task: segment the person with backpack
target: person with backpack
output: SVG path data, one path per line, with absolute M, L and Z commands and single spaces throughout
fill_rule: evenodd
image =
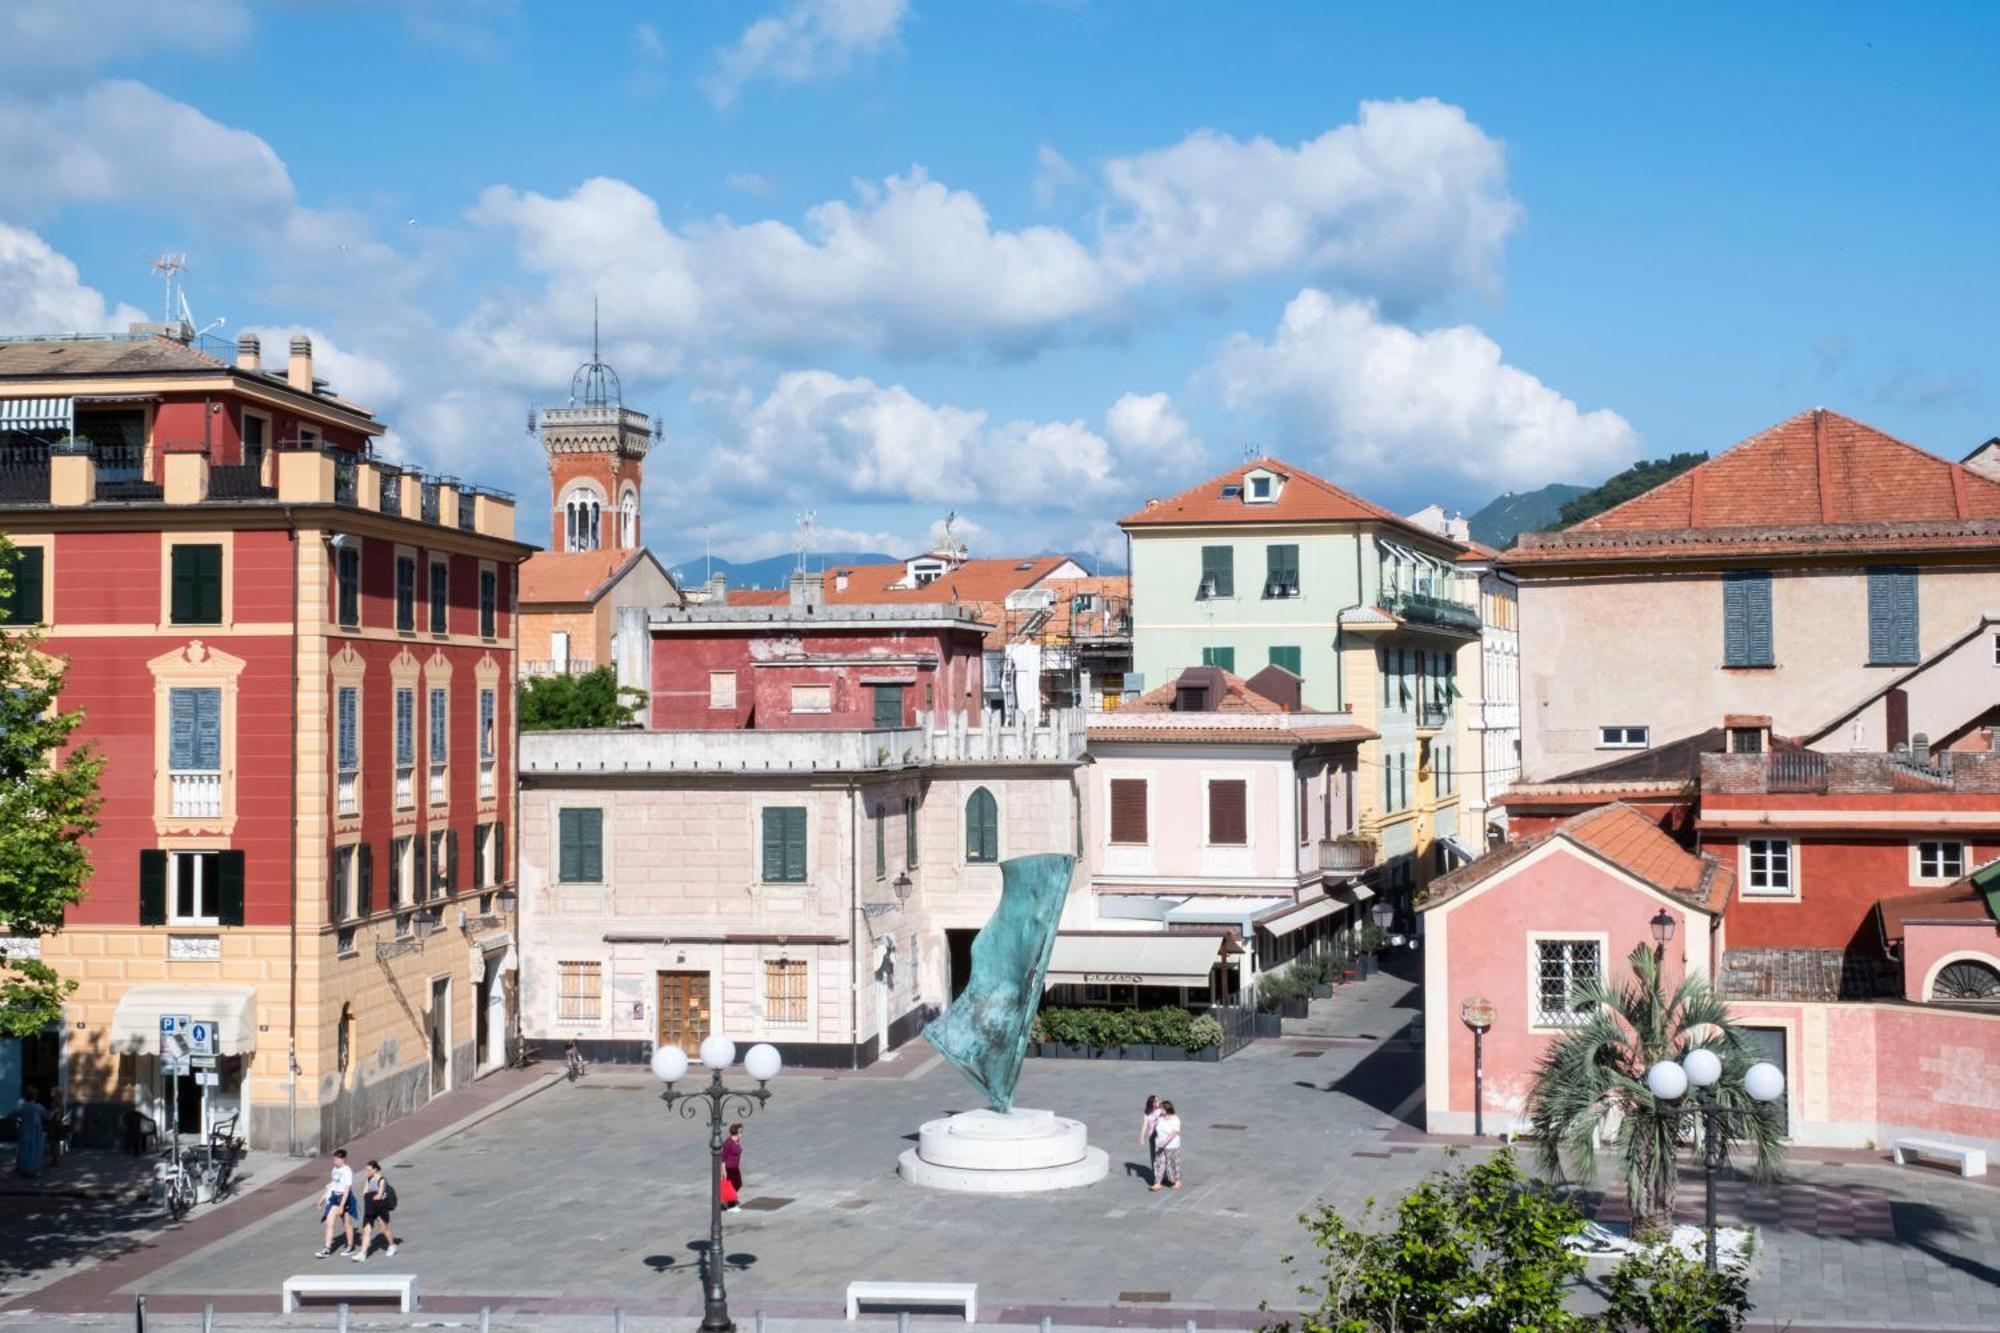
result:
M 372 1243 L 371 1230 L 378 1227 L 387 1244 L 387 1255 L 394 1256 L 397 1251 L 397 1242 L 392 1230 L 391 1219 L 397 1203 L 396 1191 L 383 1172 L 379 1162 L 371 1159 L 366 1166 L 367 1175 L 360 1191 L 365 1212 L 358 1249 L 352 1256 L 356 1262 L 363 1262 L 368 1256 Z
M 346 1148 L 335 1150 L 329 1182 L 322 1201 L 323 1244 L 315 1257 L 326 1258 L 338 1253 L 353 1255 L 355 1228 L 362 1216 L 359 1197 L 354 1188 L 353 1171 L 348 1165 Z M 336 1252 L 333 1239 L 336 1222 L 342 1227 L 344 1240 L 342 1248 Z

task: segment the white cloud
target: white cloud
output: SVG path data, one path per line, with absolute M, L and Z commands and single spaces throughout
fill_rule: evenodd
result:
M 0 223 L 0 334 L 121 331 L 128 323 L 146 318 L 142 312 L 128 304 L 110 308 L 102 294 L 82 283 L 76 265 L 31 231 Z
M 759 173 L 734 173 L 725 178 L 725 187 L 762 199 L 767 199 L 775 193 L 776 183 L 770 176 Z
M 1118 398 L 1106 415 L 1106 435 L 1129 465 L 1135 465 L 1151 476 L 1169 477 L 1185 474 L 1199 467 L 1204 457 L 1201 442 L 1194 436 L 1186 421 L 1175 411 L 1167 394 L 1161 392 L 1147 395 L 1128 393 Z
M 1433 99 L 1361 103 L 1358 119 L 1289 149 L 1260 137 L 1246 142 L 1212 131 L 1197 131 L 1171 147 L 1112 160 L 1104 169 L 1108 200 L 1103 248 L 1108 263 L 1127 284 L 1171 280 L 1205 285 L 1288 271 L 1306 272 L 1394 303 L 1419 302 L 1464 289 L 1494 289 L 1500 250 L 1521 212 L 1507 190 L 1504 149 L 1457 108 Z
M 345 348 L 322 329 L 263 326 L 242 329 L 238 332 L 257 335 L 265 366 L 277 371 L 285 365 L 292 336 L 302 332 L 312 340 L 315 375 L 328 381 L 334 394 L 377 411 L 403 402 L 404 382 L 397 369 L 386 360 Z
M 1225 347 L 1214 367 L 1225 403 L 1234 408 L 1269 412 L 1297 440 L 1274 451 L 1313 458 L 1333 479 L 1407 477 L 1437 472 L 1489 486 L 1517 488 L 1610 475 L 1638 456 L 1639 436 L 1627 421 L 1611 410 L 1586 411 L 1535 377 L 1502 361 L 1500 345 L 1469 324 L 1420 332 L 1383 320 L 1376 305 L 1307 288 L 1291 301 L 1268 342 L 1239 334 Z
M 731 105 L 745 84 L 762 77 L 785 83 L 805 82 L 844 72 L 857 57 L 874 55 L 893 44 L 908 13 L 908 0 L 795 0 L 782 13 L 763 17 L 752 23 L 733 44 L 717 52 L 715 69 L 703 85 L 717 106 Z
M 1031 188 L 1031 195 L 1037 205 L 1043 208 L 1050 208 L 1061 195 L 1084 184 L 1085 176 L 1064 155 L 1045 143 L 1037 150 L 1037 167 Z
M 53 85 L 131 56 L 159 60 L 172 51 L 208 52 L 226 49 L 240 42 L 250 28 L 248 6 L 241 0 L 23 0 L 10 0 L 0 7 L 0 71 L 17 90 L 25 83 Z
M 645 60 L 656 63 L 665 59 L 668 53 L 666 44 L 655 26 L 648 22 L 640 22 L 634 26 L 632 37 L 634 49 Z
M 807 547 L 808 553 L 862 552 L 901 555 L 914 551 L 919 544 L 908 537 L 884 531 L 873 531 L 833 526 L 821 526 L 816 523 L 811 532 Z M 794 527 L 789 529 L 770 529 L 725 538 L 714 546 L 714 554 L 736 562 L 760 560 L 775 555 L 796 552 L 801 531 Z M 690 567 L 699 570 L 698 557 Z

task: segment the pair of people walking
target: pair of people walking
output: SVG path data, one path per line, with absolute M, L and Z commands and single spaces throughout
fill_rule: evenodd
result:
M 1156 1192 L 1164 1187 L 1178 1190 L 1181 1186 L 1182 1123 L 1172 1102 L 1150 1095 L 1146 1102 L 1140 1140 L 1147 1149 L 1151 1159 L 1152 1181 L 1150 1189 Z
M 377 1232 L 387 1243 L 387 1255 L 394 1256 L 398 1248 L 391 1221 L 398 1199 L 378 1160 L 366 1163 L 366 1177 L 357 1185 L 344 1148 L 334 1152 L 334 1162 L 322 1204 L 323 1244 L 316 1257 L 329 1257 L 338 1254 L 362 1263 L 368 1256 Z M 336 1252 L 333 1239 L 337 1223 L 343 1230 L 343 1247 Z

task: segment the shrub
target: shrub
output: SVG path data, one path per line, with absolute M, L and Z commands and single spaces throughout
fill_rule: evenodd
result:
M 1727 1268 L 1711 1276 L 1702 1262 L 1660 1246 L 1625 1259 L 1606 1277 L 1605 1292 L 1609 1303 L 1605 1318 L 1606 1333 L 1734 1333 L 1742 1328 L 1750 1304 L 1744 1272 Z
M 1031 1031 L 1031 1039 L 1052 1043 L 1083 1045 L 1094 1050 L 1146 1044 L 1197 1050 L 1220 1044 L 1223 1034 L 1220 1022 L 1207 1016 L 1197 1017 L 1181 1007 L 1170 1006 L 1151 1010 L 1121 1010 L 1102 1008 L 1044 1008 L 1038 1013 Z
M 1189 1016 L 1186 1032 L 1180 1043 L 1184 1049 L 1191 1051 L 1201 1050 L 1220 1045 L 1225 1034 L 1220 1021 L 1208 1015 Z

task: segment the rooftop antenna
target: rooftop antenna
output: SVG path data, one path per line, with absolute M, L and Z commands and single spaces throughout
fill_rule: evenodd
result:
M 598 299 L 593 295 L 593 332 L 591 360 L 577 370 L 573 376 L 570 400 L 572 406 L 580 403 L 592 407 L 622 406 L 622 385 L 616 372 L 601 359 Z
M 710 524 L 704 524 L 701 529 L 704 539 L 705 583 L 712 583 L 713 575 L 711 533 L 712 529 Z
M 816 510 L 808 510 L 799 515 L 799 535 L 797 541 L 797 573 L 804 574 L 807 570 L 807 556 L 816 519 Z
M 180 290 L 181 276 L 187 269 L 187 258 L 185 252 L 166 252 L 161 254 L 152 262 L 151 269 L 154 275 L 163 279 L 164 290 L 162 324 L 171 324 L 175 322 L 177 298 L 180 305 L 185 306 L 185 292 Z
M 1245 443 L 1242 450 L 1243 460 L 1247 463 L 1254 462 L 1260 455 L 1260 448 L 1255 442 Z

